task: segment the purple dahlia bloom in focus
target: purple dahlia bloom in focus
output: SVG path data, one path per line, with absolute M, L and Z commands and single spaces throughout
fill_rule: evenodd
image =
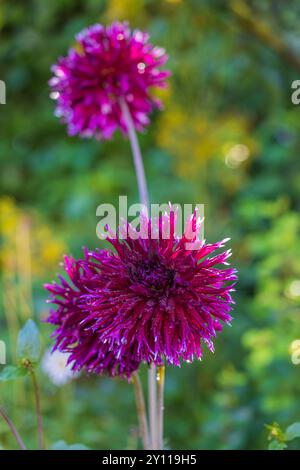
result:
M 85 251 L 83 259 L 76 260 L 65 256 L 65 277 L 60 276 L 59 281 L 45 286 L 52 293 L 49 301 L 57 306 L 51 312 L 47 321 L 57 326 L 54 335 L 56 339 L 55 348 L 70 353 L 69 362 L 73 362 L 73 370 L 79 370 L 84 367 L 87 371 L 98 373 L 106 372 L 112 375 L 121 375 L 129 377 L 137 369 L 141 362 L 162 364 L 165 359 L 168 364 L 179 366 L 181 361 L 191 362 L 195 358 L 202 359 L 202 341 L 213 351 L 213 339 L 222 328 L 222 323 L 228 324 L 231 320 L 230 312 L 234 303 L 231 296 L 236 277 L 235 270 L 228 265 L 230 250 L 215 255 L 215 251 L 224 246 L 225 240 L 212 244 L 197 240 L 199 221 L 194 213 L 188 224 L 184 235 L 180 238 L 175 235 L 175 214 L 172 210 L 169 215 L 164 214 L 159 220 L 156 239 L 141 237 L 124 239 L 121 229 L 116 237 L 108 238 L 115 250 Z M 155 222 L 150 219 L 145 219 L 148 236 Z M 163 236 L 165 224 L 169 224 L 169 235 L 167 239 Z M 186 244 L 196 240 L 196 249 L 189 250 Z M 131 226 L 127 224 L 126 229 L 137 234 Z
M 56 114 L 67 124 L 70 135 L 79 134 L 84 137 L 110 138 L 115 130 L 119 128 L 126 134 L 127 130 L 121 113 L 120 99 L 126 102 L 137 130 L 141 131 L 149 122 L 148 116 L 154 107 L 160 107 L 160 102 L 150 95 L 150 87 L 165 87 L 165 79 L 169 76 L 169 72 L 161 69 L 168 58 L 163 48 L 153 46 L 148 41 L 149 37 L 147 33 L 136 30 L 132 32 L 126 23 L 115 22 L 111 26 L 105 27 L 100 24 L 93 25 L 79 33 L 76 38 L 76 45 L 70 49 L 67 56 L 59 58 L 58 63 L 52 66 L 53 77 L 49 83 L 52 90 L 51 97 L 57 100 Z

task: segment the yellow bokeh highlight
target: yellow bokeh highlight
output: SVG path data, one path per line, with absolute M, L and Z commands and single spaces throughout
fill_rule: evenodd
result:
M 144 0 L 110 0 L 107 5 L 107 8 L 105 13 L 105 17 L 109 23 L 110 22 L 118 20 L 121 21 L 127 20 L 130 21 L 136 20 L 136 18 L 139 18 L 139 23 L 141 23 L 141 18 L 144 13 Z
M 172 95 L 172 89 L 170 84 L 167 85 L 169 86 L 161 87 L 152 87 L 151 90 L 151 96 L 161 101 L 163 108 L 170 104 L 169 103 L 171 99 Z
M 160 147 L 166 150 L 176 158 L 176 165 L 179 176 L 190 178 L 209 161 L 214 158 L 222 159 L 225 166 L 227 156 L 227 166 L 231 168 L 237 168 L 254 153 L 257 149 L 256 143 L 249 133 L 250 125 L 245 117 L 238 115 L 232 115 L 228 114 L 220 117 L 211 117 L 201 111 L 192 113 L 176 105 L 170 105 L 161 116 L 158 127 L 157 136 L 157 142 Z M 242 149 L 244 153 L 242 156 Z
M 42 277 L 57 267 L 60 260 L 66 249 L 65 243 L 52 232 L 46 223 L 40 220 L 36 214 L 30 214 L 18 207 L 12 198 L 6 197 L 0 198 L 0 235 L 1 239 L 0 252 L 0 266 L 2 270 L 9 269 L 18 269 L 19 263 L 30 265 L 24 268 L 23 271 L 27 269 L 35 276 Z

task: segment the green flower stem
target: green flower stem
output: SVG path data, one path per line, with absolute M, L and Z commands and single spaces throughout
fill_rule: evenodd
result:
M 154 363 L 152 363 L 149 368 L 148 382 L 149 404 L 148 402 L 149 408 L 150 432 L 150 444 L 152 450 L 158 450 L 158 440 L 157 417 L 157 378 L 156 367 Z
M 7 424 L 14 436 L 16 441 L 18 444 L 21 450 L 27 450 L 27 449 L 20 435 L 16 429 L 13 423 L 8 416 L 2 406 L 0 406 L 0 415 L 1 415 L 3 419 Z
M 45 448 L 42 417 L 41 409 L 41 405 L 40 392 L 35 372 L 32 366 L 30 368 L 29 366 L 29 371 L 32 381 L 35 399 L 35 404 L 37 420 L 38 430 L 38 443 L 39 449 L 44 450 Z
M 157 408 L 158 418 L 157 417 L 158 424 L 157 422 L 158 430 L 158 449 L 162 451 L 164 443 L 163 440 L 163 429 L 164 407 L 164 394 L 165 372 L 165 366 L 163 365 L 158 367 L 157 373 L 158 395 L 157 403 L 158 409 Z
M 144 449 L 146 450 L 150 448 L 148 427 L 147 416 L 144 397 L 142 386 L 139 376 L 136 371 L 132 376 L 133 386 L 134 384 L 136 403 L 137 413 L 139 421 L 139 427 L 140 435 L 142 439 Z
M 127 129 L 132 151 L 138 186 L 140 198 L 140 202 L 148 208 L 149 206 L 149 199 L 147 186 L 144 168 L 143 161 L 139 144 L 133 121 L 128 107 L 124 99 L 120 99 L 120 104 L 122 111 L 123 118 L 125 122 Z

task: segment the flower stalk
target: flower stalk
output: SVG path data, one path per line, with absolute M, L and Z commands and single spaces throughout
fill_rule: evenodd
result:
M 135 392 L 136 403 L 137 413 L 139 421 L 139 427 L 140 435 L 142 439 L 144 449 L 146 450 L 150 448 L 149 437 L 149 433 L 148 426 L 146 409 L 143 391 L 141 381 L 139 376 L 136 371 L 132 376 L 132 381 L 134 386 Z
M 42 417 L 41 406 L 40 391 L 35 372 L 32 366 L 28 368 L 30 376 L 31 376 L 33 386 L 35 401 L 35 406 L 37 419 L 38 433 L 38 446 L 40 450 L 44 450 L 45 448 L 44 436 L 43 427 Z
M 148 382 L 149 404 L 149 410 L 150 430 L 150 434 L 151 450 L 158 450 L 158 444 L 157 437 L 158 439 L 157 418 L 157 397 L 156 374 L 156 367 L 154 363 L 152 363 L 149 368 L 148 377 Z
M 163 449 L 164 444 L 163 440 L 164 410 L 164 394 L 165 372 L 165 366 L 163 365 L 158 367 L 157 372 L 157 382 L 158 392 L 157 405 L 158 425 L 157 423 L 158 431 L 158 449 Z
M 27 449 L 21 437 L 10 418 L 9 418 L 7 414 L 2 406 L 0 406 L 0 415 L 7 424 L 15 438 L 16 441 L 21 450 L 27 450 Z
M 123 118 L 126 125 L 133 156 L 134 163 L 137 179 L 140 198 L 141 203 L 146 207 L 149 208 L 149 198 L 146 180 L 143 162 L 140 147 L 134 125 L 129 109 L 125 100 L 122 97 L 120 100 L 120 105 L 122 112 Z

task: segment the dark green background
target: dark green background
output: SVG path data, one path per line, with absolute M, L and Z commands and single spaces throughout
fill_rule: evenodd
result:
M 128 19 L 131 25 L 150 32 L 152 42 L 167 48 L 172 76 L 169 90 L 163 93 L 165 111 L 154 113 L 151 126 L 140 136 L 152 202 L 205 203 L 206 237 L 209 241 L 232 237 L 233 263 L 239 270 L 234 321 L 215 341 L 215 355 L 206 351 L 202 362 L 167 370 L 165 435 L 168 448 L 254 449 L 267 447 L 266 423 L 278 421 L 283 427 L 299 419 L 300 366 L 292 365 L 289 349 L 291 342 L 300 337 L 299 295 L 290 287 L 300 277 L 299 204 L 300 180 L 300 108 L 291 103 L 291 82 L 300 77 L 299 1 L 145 0 L 43 0 L 7 0 L 0 2 L 0 78 L 7 84 L 7 104 L 0 107 L 1 208 L 10 208 L 8 219 L 4 217 L 0 259 L 2 274 L 2 305 L 0 311 L 0 337 L 9 341 L 9 362 L 13 364 L 13 337 L 30 310 L 40 326 L 44 347 L 50 344 L 48 326 L 39 322 L 46 312 L 42 282 L 51 280 L 58 270 L 58 260 L 64 251 L 79 256 L 82 245 L 101 246 L 95 235 L 97 205 L 103 202 L 116 203 L 119 194 L 128 194 L 130 202 L 137 202 L 138 196 L 128 142 L 118 134 L 112 142 L 84 141 L 77 137 L 69 138 L 65 129 L 53 115 L 54 105 L 49 98 L 50 65 L 65 53 L 78 31 L 92 23 Z M 42 401 L 48 446 L 61 438 L 69 443 L 80 442 L 92 448 L 137 448 L 136 421 L 132 387 L 124 381 L 85 376 L 59 390 L 40 372 L 43 395 Z M 29 383 L 0 384 L 0 400 L 14 419 L 29 448 L 35 446 L 35 420 Z M 18 270 L 13 224 L 20 219 L 30 222 L 33 294 L 33 308 L 29 296 L 28 280 Z M 247 145 L 249 157 L 238 165 L 228 159 L 228 151 L 237 144 Z M 16 446 L 5 425 L 0 421 L 0 445 L 7 449 Z M 27 298 L 18 297 L 18 290 L 24 288 Z M 9 329 L 7 319 L 16 318 Z

